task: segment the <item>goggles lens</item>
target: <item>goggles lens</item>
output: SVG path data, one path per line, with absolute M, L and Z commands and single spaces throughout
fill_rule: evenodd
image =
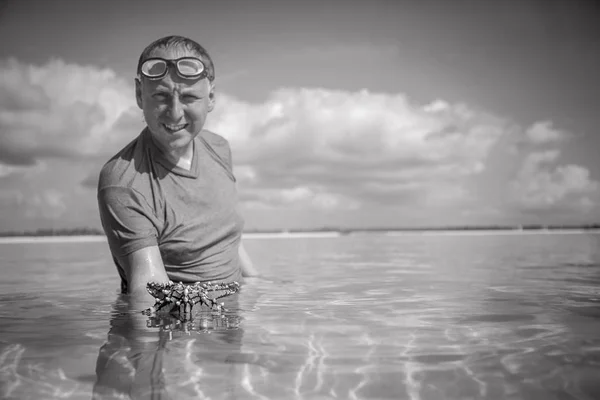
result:
M 184 59 L 177 62 L 177 66 L 178 70 L 182 75 L 187 76 L 196 76 L 200 74 L 204 71 L 204 67 L 203 63 L 199 60 L 193 59 Z
M 193 78 L 200 77 L 205 71 L 205 66 L 200 59 L 187 57 L 174 60 L 169 60 L 158 58 L 152 58 L 147 60 L 142 64 L 141 71 L 144 76 L 151 79 L 157 79 L 163 77 L 167 72 L 170 65 L 174 65 L 179 75 L 188 78 Z

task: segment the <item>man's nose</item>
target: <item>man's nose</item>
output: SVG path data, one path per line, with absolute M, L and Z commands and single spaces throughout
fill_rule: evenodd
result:
M 175 96 L 173 96 L 172 100 L 169 105 L 168 110 L 167 109 L 169 116 L 173 121 L 174 122 L 179 122 L 179 121 L 183 116 L 183 106 L 180 100 Z

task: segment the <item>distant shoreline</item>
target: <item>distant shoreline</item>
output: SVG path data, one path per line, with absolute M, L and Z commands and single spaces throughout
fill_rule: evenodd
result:
M 600 223 L 592 223 L 588 224 L 532 224 L 510 225 L 470 225 L 428 226 L 382 227 L 347 227 L 325 226 L 318 228 L 262 229 L 247 229 L 242 233 L 246 235 L 259 236 L 320 235 L 330 236 L 334 234 L 347 235 L 351 234 L 388 233 L 410 234 L 415 233 L 432 232 L 436 233 L 441 232 L 536 232 L 563 232 L 567 231 L 584 232 L 600 231 Z M 31 237 L 105 237 L 104 233 L 101 229 L 93 228 L 41 228 L 36 230 L 22 231 L 15 230 L 0 232 L 0 238 Z
M 536 235 L 559 234 L 600 234 L 600 228 L 584 229 L 569 228 L 565 229 L 552 228 L 554 229 L 442 229 L 433 229 L 383 230 L 356 230 L 348 232 L 340 231 L 306 231 L 284 232 L 247 232 L 242 234 L 244 239 L 324 238 L 332 238 L 350 236 L 367 236 L 371 235 L 392 236 L 462 236 L 505 235 Z M 55 235 L 49 236 L 37 235 L 16 235 L 14 236 L 0 236 L 0 244 L 9 243 L 35 243 L 106 242 L 106 236 L 102 235 Z

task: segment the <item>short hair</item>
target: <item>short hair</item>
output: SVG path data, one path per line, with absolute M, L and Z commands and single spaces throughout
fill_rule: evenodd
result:
M 206 49 L 195 41 L 186 37 L 171 35 L 156 40 L 146 47 L 140 55 L 137 67 L 137 74 L 140 75 L 143 62 L 148 59 L 153 51 L 158 48 L 183 47 L 199 56 L 205 64 L 205 67 L 207 71 L 207 78 L 212 82 L 215 78 L 215 71 L 214 64 Z

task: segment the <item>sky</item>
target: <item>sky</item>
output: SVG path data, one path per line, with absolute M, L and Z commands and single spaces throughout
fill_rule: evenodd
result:
M 600 65 L 600 3 L 591 0 L 447 1 L 442 0 L 298 1 L 184 1 L 0 0 L 0 231 L 83 227 L 100 228 L 96 199 L 97 174 L 104 163 L 139 134 L 145 123 L 134 99 L 133 79 L 139 54 L 151 41 L 170 34 L 188 36 L 207 48 L 215 63 L 217 104 L 205 126 L 230 141 L 240 200 L 240 209 L 248 229 L 346 228 L 508 224 L 576 224 L 600 222 L 600 103 L 596 81 Z

